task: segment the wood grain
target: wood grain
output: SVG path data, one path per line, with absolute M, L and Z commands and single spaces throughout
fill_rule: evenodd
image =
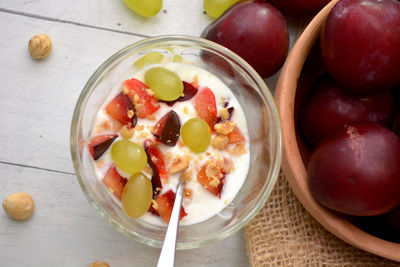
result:
M 0 176 L 2 180 L 0 187 L 0 198 L 3 199 L 13 192 L 27 191 L 34 198 L 36 207 L 33 217 L 26 221 L 17 221 L 10 219 L 3 210 L 0 214 L 0 245 L 1 249 L 0 266 L 88 266 L 90 262 L 97 260 L 104 260 L 117 267 L 130 266 L 155 266 L 157 261 L 160 250 L 143 245 L 119 233 L 106 223 L 89 203 L 84 196 L 74 175 L 50 172 L 23 167 L 0 164 Z M 177 256 L 177 266 L 248 266 L 242 232 L 214 245 L 188 251 L 178 251 Z
M 97 67 L 111 55 L 125 46 L 143 38 L 137 35 L 120 33 L 112 30 L 81 26 L 74 21 L 102 25 L 110 25 L 123 15 L 128 20 L 127 10 L 121 11 L 120 1 L 56 1 L 42 1 L 1 1 L 0 6 L 10 8 L 17 12 L 11 13 L 0 9 L 0 32 L 2 37 L 0 41 L 0 117 L 1 126 L 0 138 L 0 200 L 15 192 L 24 191 L 33 195 L 36 202 L 36 210 L 34 215 L 29 221 L 19 222 L 9 219 L 4 212 L 0 210 L 0 266 L 89 266 L 90 262 L 97 260 L 106 260 L 113 266 L 156 266 L 159 250 L 142 245 L 112 229 L 98 214 L 85 198 L 76 180 L 70 158 L 69 141 L 70 124 L 75 103 L 85 83 Z M 249 266 L 242 230 L 228 239 L 203 248 L 177 253 L 177 266 Z M 188 27 L 193 12 L 186 12 L 185 18 L 160 30 L 158 21 L 145 21 L 136 17 L 134 27 L 127 22 L 137 32 L 198 34 L 202 24 Z M 49 57 L 42 61 L 36 61 L 30 58 L 27 49 L 28 39 L 38 33 L 47 33 L 53 40 L 53 50 Z M 49 15 L 50 10 L 57 17 L 74 20 L 69 23 L 40 18 L 42 14 Z M 208 22 L 201 12 L 197 21 Z M 27 11 L 35 17 L 18 14 Z
M 156 16 L 150 19 L 139 16 L 133 12 L 124 4 L 122 0 L 92 0 L 88 1 L 74 0 L 60 1 L 42 0 L 38 1 L 14 0 L 4 0 L 0 2 L 0 8 L 8 10 L 43 16 L 53 19 L 56 19 L 71 23 L 78 23 L 90 26 L 103 27 L 115 30 L 154 36 L 156 35 L 177 34 L 199 36 L 201 32 L 212 20 L 212 18 L 203 13 L 203 1 L 191 1 L 183 0 L 163 1 L 163 10 Z

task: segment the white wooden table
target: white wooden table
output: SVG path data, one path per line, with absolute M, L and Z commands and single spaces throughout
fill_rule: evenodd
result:
M 69 0 L 65 1 L 43 0 L 0 0 L 0 165 L 0 201 L 12 193 L 23 191 L 32 195 L 35 199 L 36 209 L 33 218 L 23 222 L 11 220 L 1 208 L 0 215 L 0 267 L 21 266 L 88 266 L 92 261 L 105 260 L 113 267 L 134 266 L 155 266 L 160 250 L 143 245 L 117 232 L 102 219 L 84 196 L 77 182 L 70 157 L 69 140 L 70 124 L 74 107 L 82 88 L 90 76 L 101 63 L 118 50 L 147 36 L 170 34 L 198 35 L 213 20 L 203 13 L 202 0 L 193 1 L 181 0 L 164 0 L 164 8 L 155 18 L 145 19 L 133 13 L 119 0 Z M 225 240 L 203 248 L 177 252 L 177 266 L 249 266 L 243 230 Z M 47 33 L 53 41 L 53 50 L 49 57 L 41 61 L 32 60 L 27 51 L 28 40 L 37 33 Z M 270 88 L 274 87 L 274 78 L 268 81 Z

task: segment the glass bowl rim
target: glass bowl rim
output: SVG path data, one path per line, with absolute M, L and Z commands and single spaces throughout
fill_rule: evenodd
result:
M 100 214 L 103 219 L 119 232 L 132 238 L 146 245 L 160 248 L 163 242 L 146 237 L 128 229 L 123 226 L 117 221 L 98 203 L 87 189 L 83 181 L 81 174 L 81 167 L 79 161 L 79 155 L 77 137 L 79 121 L 84 106 L 83 105 L 96 81 L 104 74 L 105 70 L 117 60 L 129 53 L 147 45 L 160 42 L 177 41 L 194 43 L 202 47 L 210 47 L 234 60 L 234 63 L 239 65 L 246 70 L 248 74 L 256 83 L 264 102 L 270 107 L 272 122 L 269 127 L 274 126 L 276 148 L 273 154 L 275 155 L 270 162 L 272 169 L 270 181 L 255 207 L 240 221 L 231 227 L 210 238 L 198 241 L 182 242 L 177 242 L 177 249 L 191 249 L 201 247 L 226 238 L 232 235 L 246 225 L 260 210 L 264 205 L 269 197 L 274 187 L 280 172 L 282 157 L 282 131 L 280 119 L 278 111 L 272 95 L 264 81 L 259 75 L 248 63 L 235 53 L 228 49 L 214 42 L 202 38 L 182 35 L 162 35 L 143 39 L 133 43 L 119 50 L 102 63 L 91 76 L 85 85 L 76 103 L 71 123 L 70 138 L 70 150 L 76 177 L 85 196 Z

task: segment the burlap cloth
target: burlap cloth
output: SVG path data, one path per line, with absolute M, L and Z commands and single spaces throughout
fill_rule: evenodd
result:
M 247 250 L 250 262 L 254 266 L 356 266 L 400 266 L 400 264 L 371 254 L 358 249 L 337 238 L 326 230 L 316 221 L 311 216 L 303 207 L 294 194 L 285 178 L 283 174 L 281 174 L 269 199 L 257 216 L 246 226 L 245 233 L 247 244 Z

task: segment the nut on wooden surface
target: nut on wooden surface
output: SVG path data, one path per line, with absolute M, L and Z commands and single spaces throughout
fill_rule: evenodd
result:
M 91 263 L 89 267 L 110 267 L 110 265 L 106 262 L 103 261 L 99 262 L 101 261 L 97 261 L 92 263 Z
M 17 220 L 25 220 L 29 218 L 33 215 L 34 209 L 34 200 L 29 194 L 21 192 L 20 193 L 16 193 L 9 196 L 4 200 L 2 204 L 4 209 L 8 215 L 10 217 Z
M 37 59 L 43 59 L 47 57 L 50 53 L 52 49 L 52 44 L 51 40 L 49 36 L 45 34 L 40 34 L 33 36 L 29 41 L 28 46 L 28 50 L 32 58 Z

